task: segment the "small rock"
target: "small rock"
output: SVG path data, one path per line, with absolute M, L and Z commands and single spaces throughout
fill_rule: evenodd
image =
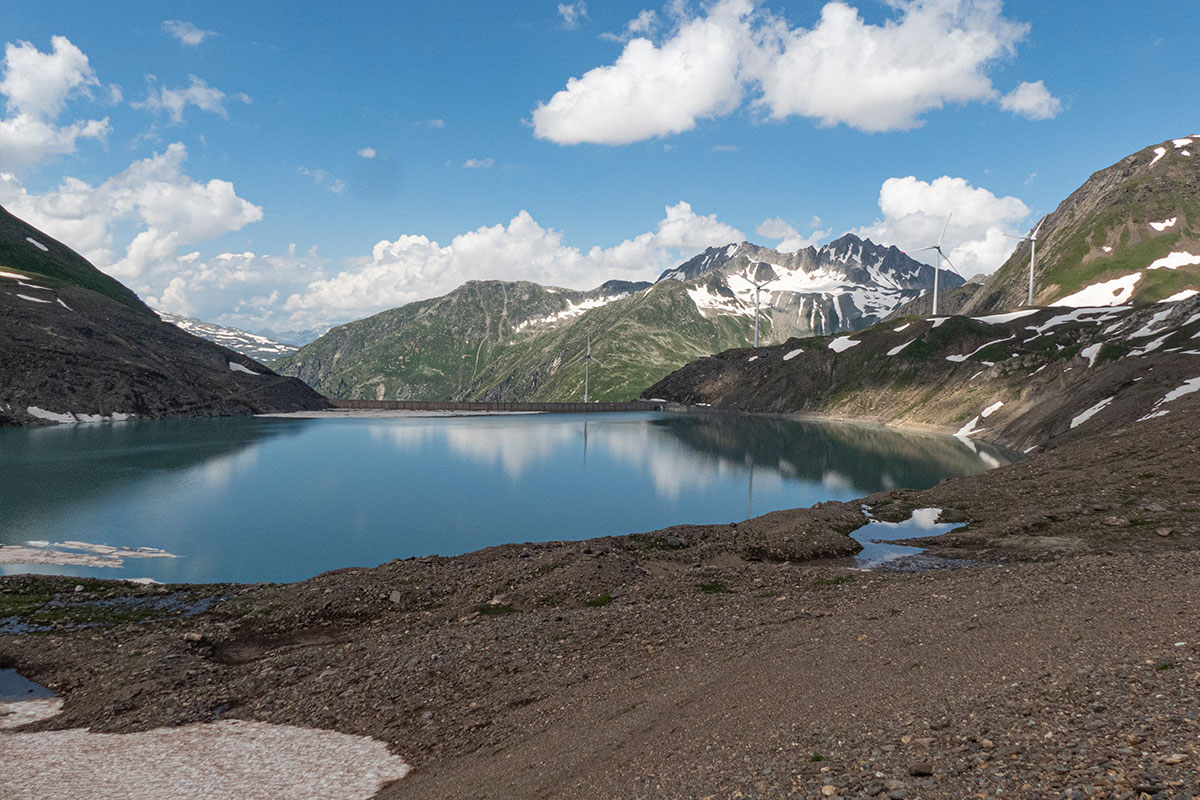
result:
M 74 592 L 80 592 L 84 591 L 85 586 L 81 585 L 76 585 L 74 588 Z
M 389 595 L 389 599 L 393 604 L 397 604 L 401 602 L 403 598 L 403 594 L 398 590 L 392 590 Z
M 198 632 L 190 631 L 182 635 L 183 640 L 189 642 L 198 643 L 204 640 L 204 635 Z
M 922 762 L 909 765 L 908 771 L 911 776 L 918 777 L 928 777 L 933 775 L 933 769 L 931 765 L 927 763 Z
M 1158 528 L 1156 531 L 1156 534 L 1161 537 L 1168 537 L 1174 532 L 1172 528 L 1166 527 L 1162 528 Z
M 877 781 L 869 783 L 863 788 L 863 792 L 870 797 L 874 797 L 880 794 L 884 791 L 884 785 Z
M 896 779 L 888 779 L 884 781 L 885 788 L 892 791 L 905 789 L 906 785 L 906 782 Z
M 505 605 L 509 603 L 511 599 L 511 593 L 501 593 L 492 597 L 488 602 L 489 605 Z
M 832 797 L 838 793 L 837 787 L 832 785 L 826 785 L 822 787 L 821 792 L 822 796 L 827 797 Z
M 1162 758 L 1163 763 L 1168 764 L 1177 764 L 1182 763 L 1186 758 L 1185 754 L 1175 753 Z

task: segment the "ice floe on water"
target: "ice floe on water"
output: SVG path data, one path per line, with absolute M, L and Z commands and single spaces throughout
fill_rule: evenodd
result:
M 789 361 L 799 355 L 803 353 L 803 349 L 793 349 L 783 356 L 783 361 Z
M 828 344 L 828 347 L 836 353 L 841 353 L 861 343 L 861 342 L 853 339 L 848 336 L 843 336 L 835 339 Z
M 228 362 L 228 366 L 231 371 L 234 371 L 252 375 L 258 375 L 262 374 L 251 370 L 239 363 L 233 362 Z
M 399 757 L 388 752 L 386 743 L 369 737 L 294 726 L 235 720 L 221 721 L 123 734 L 93 733 L 81 728 L 62 731 L 0 734 L 0 797 L 86 797 L 98 800 L 133 798 L 148 800 L 240 800 L 244 798 L 288 798 L 292 800 L 356 799 L 373 797 L 386 783 L 403 778 L 411 768 Z
M 175 554 L 153 547 L 120 547 L 76 541 L 67 541 L 59 543 L 38 540 L 28 542 L 24 545 L 0 545 L 0 564 L 21 564 L 119 568 L 123 566 L 126 559 L 178 558 Z
M 1115 398 L 1111 396 L 1100 401 L 1073 418 L 1070 424 L 1070 428 L 1073 429 L 1086 422 L 1109 405 Z

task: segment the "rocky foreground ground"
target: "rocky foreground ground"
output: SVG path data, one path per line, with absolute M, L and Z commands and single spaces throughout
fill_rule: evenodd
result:
M 0 636 L 0 661 L 66 696 L 65 711 L 40 727 L 127 731 L 230 718 L 314 726 L 379 738 L 414 767 L 409 776 L 382 789 L 379 798 L 889 797 L 894 798 L 1188 798 L 1200 793 L 1200 462 L 1193 430 L 1200 405 L 1193 394 L 1175 401 L 1170 414 L 1073 441 L 1014 465 L 919 492 L 900 491 L 761 517 L 738 525 L 690 526 L 597 541 L 503 546 L 455 558 L 424 558 L 333 572 L 291 585 L 166 587 L 22 576 L 0 578 L 0 617 L 40 629 Z M 967 526 L 932 543 L 934 555 L 983 565 L 915 573 L 857 571 L 847 557 L 858 547 L 845 533 L 863 522 L 863 504 L 880 518 L 903 519 L 914 508 L 935 506 Z

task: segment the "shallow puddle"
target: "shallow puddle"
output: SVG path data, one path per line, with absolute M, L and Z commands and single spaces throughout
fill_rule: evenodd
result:
M 899 540 L 940 535 L 961 527 L 963 523 L 937 523 L 942 510 L 938 508 L 916 509 L 909 520 L 897 523 L 873 520 L 855 531 L 850 535 L 864 547 L 855 559 L 858 568 L 871 569 L 900 559 L 922 555 L 926 548 L 892 544 Z

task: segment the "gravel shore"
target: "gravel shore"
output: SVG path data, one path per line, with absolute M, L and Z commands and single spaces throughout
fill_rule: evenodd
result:
M 12 666 L 64 695 L 64 711 L 32 728 L 125 732 L 227 718 L 316 727 L 377 738 L 413 767 L 410 775 L 381 789 L 379 798 L 590 797 L 1187 798 L 1200 793 L 1200 507 L 1194 499 L 1200 464 L 1191 432 L 1197 400 L 1182 399 L 1168 416 L 1077 440 L 1017 464 L 920 492 L 900 491 L 770 515 L 738 525 L 687 526 L 604 540 L 504 546 L 453 558 L 422 558 L 329 573 L 285 586 L 138 587 L 95 580 L 73 593 L 73 578 L 0 578 L 0 601 L 43 631 L 0 635 L 0 667 Z M 883 519 L 905 518 L 914 508 L 936 507 L 966 527 L 930 543 L 937 557 L 984 565 L 915 573 L 856 570 L 848 557 L 858 546 L 845 534 L 863 521 L 862 502 Z M 164 609 L 163 594 L 203 613 L 149 613 L 137 620 L 87 615 L 119 595 L 123 608 Z

